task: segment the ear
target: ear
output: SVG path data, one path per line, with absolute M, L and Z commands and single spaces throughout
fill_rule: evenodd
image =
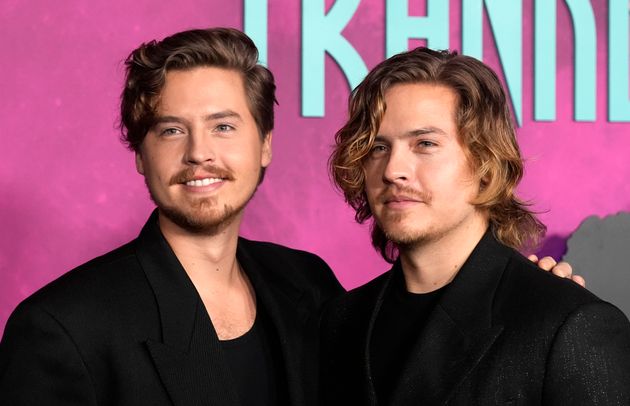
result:
M 139 150 L 135 152 L 135 161 L 136 169 L 139 174 L 144 175 L 144 173 L 143 162 L 141 153 Z
M 265 135 L 263 141 L 261 153 L 261 167 L 267 167 L 271 163 L 272 157 L 272 132 L 270 132 Z

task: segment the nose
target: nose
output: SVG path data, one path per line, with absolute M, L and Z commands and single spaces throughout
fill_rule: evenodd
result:
M 187 138 L 186 152 L 184 158 L 186 163 L 196 165 L 214 161 L 216 159 L 211 137 L 200 130 L 201 131 L 192 131 Z
M 392 147 L 387 159 L 383 173 L 383 181 L 387 184 L 395 184 L 404 185 L 410 181 L 413 173 L 413 158 L 401 148 Z

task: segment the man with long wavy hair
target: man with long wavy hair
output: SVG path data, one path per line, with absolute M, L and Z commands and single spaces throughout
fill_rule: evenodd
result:
M 480 61 L 457 53 L 420 48 L 389 58 L 371 71 L 350 97 L 348 122 L 336 133 L 336 146 L 330 161 L 332 177 L 355 212 L 358 223 L 372 219 L 372 244 L 393 266 L 390 271 L 332 302 L 322 320 L 322 399 L 324 405 L 444 405 L 536 404 L 557 405 L 630 405 L 630 324 L 621 311 L 574 283 L 543 272 L 516 251 L 536 243 L 546 228 L 514 193 L 523 173 L 523 165 L 504 91 L 495 73 Z

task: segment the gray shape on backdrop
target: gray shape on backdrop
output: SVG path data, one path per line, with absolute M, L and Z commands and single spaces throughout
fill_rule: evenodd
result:
M 591 216 L 585 219 L 567 241 L 567 254 L 562 258 L 573 266 L 574 273 L 585 277 L 588 289 L 604 300 L 610 302 L 618 307 L 630 318 L 630 213 L 620 211 L 620 213 L 602 218 Z

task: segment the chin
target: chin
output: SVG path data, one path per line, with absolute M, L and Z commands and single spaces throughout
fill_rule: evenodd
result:
M 242 210 L 236 210 L 229 206 L 225 206 L 224 210 L 212 209 L 199 209 L 186 212 L 170 207 L 159 207 L 160 211 L 171 221 L 183 229 L 191 233 L 198 234 L 215 234 L 219 232 L 234 221 Z
M 412 228 L 406 227 L 400 224 L 395 225 L 385 226 L 387 227 L 380 226 L 384 233 L 387 239 L 400 246 L 413 245 L 423 243 L 431 240 L 432 234 L 430 231 L 423 228 Z
M 230 205 L 219 199 L 218 196 L 202 197 L 191 199 L 172 199 L 175 201 L 168 203 L 160 200 L 156 194 L 149 188 L 149 193 L 151 198 L 163 215 L 180 228 L 190 233 L 195 234 L 214 235 L 222 231 L 236 220 L 242 213 L 249 200 L 253 197 L 253 193 L 243 200 L 235 199 L 237 205 Z
M 393 235 L 385 234 L 388 239 L 395 244 L 400 247 L 410 246 L 421 245 L 430 241 L 431 241 L 431 237 L 425 234 L 415 234 Z

